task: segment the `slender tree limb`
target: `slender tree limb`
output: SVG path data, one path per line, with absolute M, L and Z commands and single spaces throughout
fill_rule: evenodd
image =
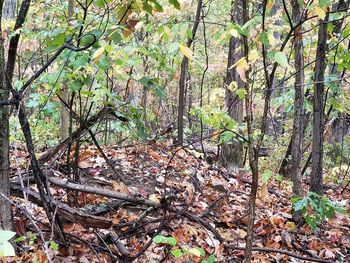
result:
M 63 188 L 82 192 L 95 194 L 117 199 L 149 206 L 154 207 L 158 207 L 158 205 L 150 201 L 144 199 L 133 197 L 129 195 L 102 188 L 95 187 L 84 185 L 73 183 L 56 178 L 52 177 L 48 177 L 47 180 L 51 183 L 57 186 L 63 187 Z

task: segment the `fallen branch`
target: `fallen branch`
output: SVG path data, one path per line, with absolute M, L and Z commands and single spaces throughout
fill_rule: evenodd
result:
M 88 228 L 90 227 L 106 229 L 110 228 L 112 225 L 112 220 L 108 219 L 108 218 L 91 215 L 72 208 L 67 205 L 56 200 L 52 198 L 48 198 L 48 200 L 57 211 L 58 215 L 64 219 L 76 223 L 80 223 L 83 227 Z M 42 205 L 42 201 L 40 197 L 39 193 L 36 192 L 29 188 L 22 189 L 19 185 L 11 184 L 11 195 L 22 198 L 24 191 L 28 195 L 28 199 L 33 202 L 39 205 Z
M 133 197 L 129 195 L 102 188 L 95 187 L 84 185 L 73 183 L 56 178 L 52 177 L 47 177 L 48 181 L 53 184 L 57 186 L 59 186 L 66 189 L 73 190 L 81 192 L 90 193 L 99 195 L 112 198 L 126 201 L 130 202 L 149 206 L 158 208 L 158 205 L 150 201 L 144 199 Z

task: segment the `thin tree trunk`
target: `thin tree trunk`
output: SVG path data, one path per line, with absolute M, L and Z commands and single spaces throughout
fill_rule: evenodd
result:
M 4 194 L 6 197 L 10 197 L 9 176 L 9 111 L 8 106 L 2 106 L 0 109 L 0 192 Z M 0 100 L 9 100 L 9 93 L 8 86 L 5 82 L 5 71 L 4 73 L 5 66 L 4 45 L 4 41 L 2 37 L 2 29 L 0 23 Z M 0 197 L 0 229 L 7 230 L 12 229 L 12 221 L 11 204 L 6 200 L 2 197 Z M 0 22 L 2 15 L 3 1 L 1 0 L 0 3 Z
M 184 55 L 181 65 L 181 69 L 179 81 L 179 90 L 178 111 L 177 126 L 178 130 L 177 143 L 179 145 L 183 145 L 184 137 L 184 121 L 183 121 L 185 106 L 185 86 L 186 76 L 188 68 L 188 58 Z M 199 24 L 200 20 L 200 16 L 203 2 L 202 0 L 198 0 L 197 11 L 196 9 L 196 14 L 192 30 L 192 38 L 187 39 L 187 47 L 190 48 L 192 44 L 196 34 Z
M 61 141 L 63 141 L 69 138 L 69 123 L 70 117 L 69 112 L 66 107 L 62 104 L 61 103 L 60 112 L 60 133 Z M 61 93 L 61 97 L 64 101 L 68 103 L 69 99 L 69 90 L 66 84 L 64 83 L 63 82 Z M 75 0 L 69 0 L 68 3 L 68 11 L 67 15 L 68 23 L 72 18 L 73 13 L 74 9 L 74 6 Z
M 293 138 L 291 137 L 285 154 L 284 158 L 281 163 L 278 173 L 283 176 L 288 177 L 288 171 L 290 171 L 291 163 L 290 159 L 291 157 L 292 148 L 293 142 Z M 303 115 L 303 134 L 305 134 L 306 129 L 308 125 L 311 115 L 309 112 Z M 302 173 L 303 175 L 303 172 Z
M 323 193 L 323 145 L 324 123 L 324 79 L 326 64 L 326 59 L 325 57 L 327 49 L 327 27 L 328 13 L 325 20 L 321 20 L 321 24 L 319 27 L 317 49 L 316 56 L 317 60 L 315 66 L 315 73 L 314 77 L 315 85 L 313 103 L 313 136 L 312 153 L 312 157 L 311 166 L 312 164 L 310 187 L 310 191 L 315 192 L 321 194 Z
M 304 110 L 304 67 L 303 44 L 303 40 L 301 32 L 302 28 L 301 25 L 295 29 L 294 43 L 295 57 L 295 71 L 296 71 L 294 88 L 295 90 L 294 113 L 293 132 L 292 136 L 293 140 L 291 150 L 291 166 L 290 173 L 293 184 L 293 195 L 298 196 L 303 196 L 302 179 L 301 169 L 302 149 L 304 133 L 303 134 L 304 128 L 303 129 L 304 120 L 303 116 Z M 302 6 L 300 5 L 298 0 L 292 0 L 292 15 L 293 23 L 296 24 L 300 22 L 302 18 Z M 302 213 L 293 211 L 293 220 L 296 222 L 300 222 L 302 218 Z
M 226 76 L 224 80 L 227 111 L 230 117 L 240 124 L 242 123 L 243 115 L 243 100 L 238 97 L 239 96 L 232 91 L 232 84 L 238 88 L 246 86 L 245 84 L 237 73 L 236 69 L 232 67 L 234 64 L 242 58 L 243 54 L 242 50 L 243 46 L 243 42 L 242 37 L 234 37 L 232 36 L 230 40 L 227 69 Z M 232 173 L 237 173 L 239 168 L 243 166 L 243 142 L 235 140 L 230 144 L 226 144 L 222 146 L 221 156 L 221 160 L 224 166 L 227 167 L 228 171 Z M 243 16 L 242 7 L 243 5 L 241 0 L 232 1 L 231 12 L 231 19 L 232 23 L 243 24 Z
M 247 233 L 245 249 L 244 262 L 246 263 L 250 263 L 252 258 L 252 248 L 254 236 L 254 226 L 256 203 L 256 199 L 258 187 L 258 182 L 259 178 L 258 173 L 258 153 L 260 146 L 260 142 L 257 146 L 255 150 L 254 146 L 253 125 L 253 112 L 252 91 L 249 85 L 249 72 L 245 71 L 246 81 L 244 86 L 246 91 L 245 102 L 245 107 L 247 123 L 248 141 L 248 152 L 249 164 L 251 169 L 252 175 L 252 180 L 251 189 L 248 206 L 248 218 L 249 220 L 247 228 Z M 242 10 L 243 24 L 250 20 L 249 19 L 248 0 L 242 0 Z M 243 37 L 243 55 L 248 62 L 248 41 L 247 37 Z M 265 15 L 266 7 L 266 3 L 265 1 L 264 6 L 263 18 Z

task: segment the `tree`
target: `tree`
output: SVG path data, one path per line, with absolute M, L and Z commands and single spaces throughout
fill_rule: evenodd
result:
M 178 131 L 177 142 L 178 145 L 183 145 L 184 137 L 184 124 L 183 117 L 184 119 L 185 102 L 185 98 L 186 76 L 188 73 L 188 64 L 189 60 L 188 55 L 184 55 L 181 63 L 179 83 L 178 107 L 177 126 Z M 194 23 L 193 22 L 193 27 L 191 33 L 191 38 L 188 38 L 185 49 L 190 49 L 196 35 L 197 31 L 200 21 L 201 11 L 203 3 L 203 0 L 198 0 Z
M 241 124 L 243 119 L 243 99 L 238 96 L 235 91 L 244 87 L 245 85 L 234 66 L 243 56 L 243 42 L 241 36 L 231 36 L 229 44 L 229 48 L 227 68 L 226 76 L 224 80 L 225 90 L 226 104 L 228 115 L 239 124 Z M 236 138 L 232 143 L 223 145 L 222 148 L 221 158 L 223 163 L 232 174 L 238 172 L 238 168 L 242 167 L 243 163 L 243 143 Z M 236 24 L 243 25 L 242 2 L 241 0 L 231 1 L 231 22 Z
M 310 191 L 321 194 L 323 193 L 323 152 L 324 118 L 324 87 L 326 62 L 327 42 L 327 29 L 328 13 L 323 21 L 321 18 L 321 23 L 319 27 L 318 36 L 317 48 L 316 55 L 316 59 L 314 74 L 314 79 L 315 83 L 314 87 L 313 108 L 313 130 L 312 153 L 310 185 Z
M 4 229 L 7 230 L 12 229 L 12 222 L 11 205 L 6 198 L 9 198 L 10 194 L 9 179 L 9 110 L 8 106 L 0 106 L 0 193 L 5 196 L 0 195 L 0 229 Z M 6 86 L 5 75 L 5 65 L 4 44 L 4 40 L 2 36 L 2 26 L 0 22 L 0 86 L 0 101 L 8 101 L 10 93 L 8 84 Z M 0 2 L 0 21 L 2 17 L 3 11 L 4 1 L 2 0 Z
M 70 115 L 68 110 L 62 102 L 60 110 L 60 130 L 61 140 L 63 141 L 68 138 L 69 138 Z M 69 88 L 67 87 L 67 83 L 63 83 L 62 86 L 61 93 L 61 97 L 64 102 L 68 105 L 69 105 Z M 67 19 L 69 23 L 71 21 L 74 10 L 74 6 L 75 0 L 68 0 L 68 1 Z
M 302 179 L 301 168 L 302 152 L 304 128 L 303 129 L 304 121 L 304 64 L 303 45 L 302 26 L 298 25 L 294 31 L 294 51 L 295 71 L 296 73 L 294 87 L 295 92 L 294 107 L 294 115 L 292 139 L 291 160 L 291 166 L 290 173 L 293 183 L 293 194 L 297 196 L 303 196 Z M 298 0 L 292 0 L 292 18 L 294 25 L 299 24 L 302 19 L 302 7 Z M 299 222 L 301 219 L 301 213 L 293 212 L 293 218 L 295 222 Z

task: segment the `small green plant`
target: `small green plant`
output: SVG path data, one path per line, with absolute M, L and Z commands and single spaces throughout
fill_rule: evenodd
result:
M 58 251 L 59 248 L 57 243 L 54 241 L 50 241 L 50 248 L 54 250 L 54 251 Z
M 153 238 L 153 242 L 157 243 L 158 244 L 167 244 L 171 246 L 175 246 L 177 242 L 175 238 L 173 237 L 167 237 L 162 235 L 158 235 Z
M 4 257 L 11 256 L 16 256 L 14 248 L 10 242 L 9 241 L 10 239 L 14 237 L 16 233 L 11 231 L 4 230 L 0 230 L 0 256 L 6 256 Z
M 336 213 L 345 213 L 345 209 L 335 204 L 325 196 L 322 196 L 313 192 L 309 192 L 305 197 L 295 197 L 291 199 L 292 204 L 295 211 L 301 211 L 304 219 L 314 232 L 317 228 L 317 226 L 321 224 L 324 220 L 334 217 Z
M 191 254 L 196 256 L 198 257 L 205 258 L 200 262 L 203 263 L 212 263 L 216 262 L 216 258 L 215 255 L 210 255 L 206 257 L 206 253 L 204 249 L 200 247 L 194 247 L 192 248 L 175 248 L 171 250 L 171 254 L 176 258 L 177 258 Z M 176 239 L 173 237 L 167 237 L 162 235 L 158 235 L 153 238 L 154 242 L 158 244 L 166 244 L 175 247 L 177 243 Z

